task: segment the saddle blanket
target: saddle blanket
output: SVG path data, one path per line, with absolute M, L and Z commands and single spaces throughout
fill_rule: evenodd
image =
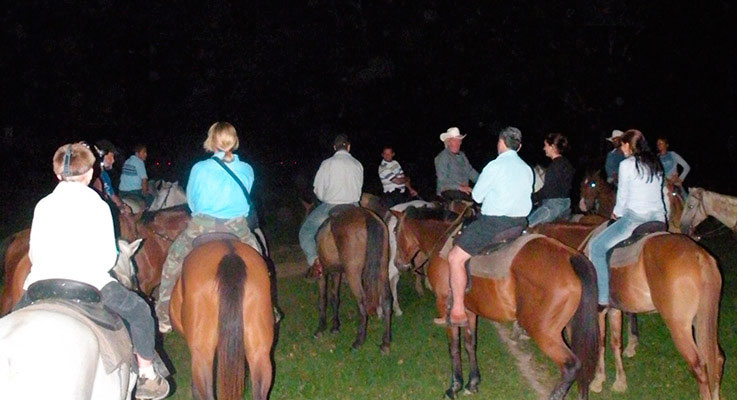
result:
M 530 241 L 545 236 L 538 234 L 524 234 L 500 248 L 486 255 L 480 255 L 472 257 L 468 262 L 468 267 L 470 275 L 486 279 L 493 279 L 498 280 L 508 278 L 513 259 L 521 248 Z M 463 226 L 460 223 L 451 233 L 438 254 L 446 260 L 449 252 L 453 246 L 453 241 Z
M 619 243 L 610 251 L 609 268 L 611 269 L 623 267 L 634 264 L 638 261 L 642 248 L 647 241 L 651 238 L 670 233 L 668 232 L 654 232 L 641 237 L 631 244 L 621 247 Z M 608 227 L 608 222 L 605 222 L 591 232 L 587 241 L 584 254 L 588 257 L 590 257 L 590 239 L 596 236 Z M 629 240 L 628 238 L 623 241 Z
M 74 318 L 83 323 L 94 333 L 98 340 L 99 350 L 106 373 L 110 374 L 119 368 L 123 362 L 132 366 L 136 365 L 133 358 L 133 352 L 132 343 L 127 330 L 124 326 L 116 331 L 112 331 L 99 326 L 79 312 L 61 304 L 45 301 L 22 308 L 16 312 L 20 313 L 31 312 L 40 310 L 52 312 L 65 315 Z

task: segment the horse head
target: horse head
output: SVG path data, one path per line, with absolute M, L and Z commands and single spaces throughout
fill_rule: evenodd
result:
M 419 243 L 414 235 L 411 234 L 405 223 L 409 215 L 413 213 L 416 209 L 413 207 L 409 207 L 404 211 L 391 210 L 392 217 L 396 219 L 396 224 L 394 227 L 394 232 L 396 239 L 396 252 L 394 262 L 398 269 L 405 270 L 411 267 L 413 258 L 420 251 Z
M 608 218 L 612 211 L 607 208 L 614 208 L 614 189 L 602 176 L 599 170 L 592 172 L 590 171 L 585 174 L 580 186 L 580 196 L 579 209 L 583 212 L 593 212 Z
M 141 245 L 142 239 L 137 239 L 130 243 L 125 240 L 119 239 L 118 241 L 119 255 L 115 265 L 112 270 L 120 283 L 127 288 L 134 291 L 139 289 L 137 279 L 135 279 L 136 275 L 135 267 L 132 260 L 135 253 Z
M 691 188 L 689 191 L 680 220 L 681 232 L 690 236 L 693 236 L 695 227 L 706 219 L 707 215 L 703 201 L 704 189 L 700 188 Z

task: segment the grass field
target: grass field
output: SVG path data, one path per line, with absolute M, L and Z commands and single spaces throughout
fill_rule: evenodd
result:
M 271 399 L 440 399 L 450 381 L 450 366 L 444 329 L 433 326 L 434 308 L 432 295 L 428 292 L 421 298 L 412 289 L 406 275 L 400 283 L 400 298 L 404 315 L 395 319 L 391 354 L 383 357 L 378 349 L 382 326 L 378 319 L 370 320 L 368 341 L 362 349 L 355 352 L 348 350 L 356 334 L 356 307 L 348 288 L 343 287 L 342 328 L 340 333 L 315 339 L 312 334 L 317 325 L 316 285 L 299 277 L 285 277 L 278 280 L 280 304 L 286 315 L 281 325 L 275 353 L 276 374 Z M 640 315 L 641 343 L 635 358 L 625 360 L 629 387 L 626 393 L 614 393 L 611 389 L 614 373 L 612 359 L 609 353 L 607 364 L 608 379 L 602 394 L 591 393 L 591 399 L 693 399 L 698 397 L 697 385 L 671 340 L 667 329 L 658 314 Z M 732 235 L 727 234 L 703 242 L 720 260 L 724 281 L 719 328 L 720 342 L 727 358 L 721 392 L 723 399 L 737 398 L 737 374 L 732 361 L 737 354 L 737 242 Z M 482 380 L 477 398 L 518 399 L 534 399 L 538 397 L 518 371 L 515 360 L 500 341 L 494 328 L 487 320 L 479 326 L 478 351 Z M 176 370 L 174 376 L 177 388 L 171 399 L 191 399 L 188 351 L 182 337 L 175 333 L 166 336 L 165 347 Z M 534 345 L 523 344 L 542 366 L 543 373 L 554 380 L 558 377 L 555 366 L 540 353 Z M 570 397 L 575 398 L 575 386 Z

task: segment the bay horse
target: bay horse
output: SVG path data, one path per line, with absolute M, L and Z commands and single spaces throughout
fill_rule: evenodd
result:
M 266 400 L 272 385 L 274 367 L 271 358 L 271 352 L 274 342 L 274 316 L 272 312 L 271 279 L 266 262 L 258 252 L 233 236 L 234 239 L 222 239 L 208 242 L 196 247 L 185 259 L 181 276 L 173 290 L 170 307 L 172 326 L 185 337 L 191 354 L 192 390 L 194 398 L 200 400 L 223 399 L 227 400 L 242 399 L 247 362 L 251 380 L 253 399 Z M 212 372 L 215 364 L 218 371 Z
M 683 214 L 681 218 L 681 232 L 693 237 L 695 232 L 695 228 L 709 216 L 714 217 L 727 227 L 734 231 L 737 231 L 737 198 L 720 194 L 700 188 L 690 188 Z
M 340 328 L 339 311 L 341 281 L 344 274 L 356 299 L 359 315 L 357 336 L 352 345 L 352 349 L 358 349 L 365 342 L 368 315 L 377 313 L 380 305 L 383 312 L 385 330 L 380 348 L 383 353 L 388 353 L 390 349 L 391 333 L 391 294 L 389 286 L 388 271 L 389 248 L 387 227 L 380 217 L 368 209 L 356 206 L 347 205 L 334 207 L 329 218 L 320 228 L 317 233 L 318 257 L 324 268 L 323 276 L 318 278 L 319 298 L 319 321 L 315 336 L 319 337 L 326 328 L 326 311 L 328 299 L 333 306 L 333 319 L 331 331 L 338 332 Z
M 465 348 L 469 357 L 470 371 L 466 391 L 477 392 L 480 379 L 476 355 L 476 334 L 478 315 L 499 322 L 518 321 L 543 352 L 557 364 L 561 372 L 561 378 L 551 392 L 550 399 L 563 399 L 575 379 L 578 383 L 579 398 L 588 399 L 589 384 L 594 376 L 599 341 L 596 314 L 597 291 L 595 271 L 591 262 L 578 252 L 552 238 L 541 236 L 528 241 L 513 259 L 509 276 L 501 279 L 487 279 L 469 276 L 472 283 L 470 291 L 466 294 L 465 301 L 469 324 L 463 331 Z M 397 234 L 398 246 L 396 261 L 398 265 L 408 264 L 413 256 L 423 248 L 434 247 L 427 272 L 435 296 L 438 316 L 445 316 L 449 299 L 449 264 L 433 244 L 448 238 L 450 231 L 442 222 L 413 218 L 411 211 L 398 216 Z M 454 399 L 463 386 L 460 349 L 460 334 L 457 328 L 446 327 L 453 369 L 451 385 L 444 394 Z M 562 331 L 568 325 L 571 329 L 570 347 L 563 340 Z

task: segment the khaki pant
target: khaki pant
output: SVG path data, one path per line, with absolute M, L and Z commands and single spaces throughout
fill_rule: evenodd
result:
M 261 253 L 261 249 L 256 238 L 249 228 L 245 216 L 226 220 L 198 214 L 193 216 L 186 228 L 174 241 L 169 249 L 167 257 L 162 268 L 162 275 L 158 300 L 155 306 L 155 310 L 160 324 L 170 325 L 169 310 L 169 305 L 174 286 L 181 273 L 183 260 L 192 251 L 194 239 L 202 234 L 216 232 L 227 232 L 235 234 L 242 242 L 247 244 Z

